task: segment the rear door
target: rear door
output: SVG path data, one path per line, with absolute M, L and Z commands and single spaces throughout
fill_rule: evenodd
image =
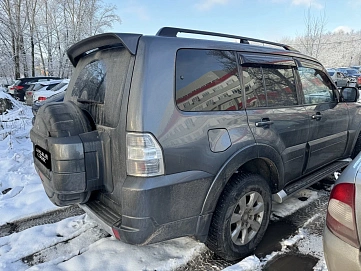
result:
M 308 160 L 305 169 L 305 174 L 315 169 L 342 157 L 346 147 L 348 136 L 348 124 L 349 120 L 348 109 L 346 103 L 339 103 L 338 98 L 339 94 L 336 88 L 319 64 L 301 59 L 298 63 L 298 71 L 302 86 L 304 103 L 310 122 L 310 130 L 307 148 L 307 152 Z
M 247 113 L 249 125 L 254 135 L 257 144 L 269 146 L 274 149 L 281 155 L 284 166 L 284 182 L 287 183 L 301 176 L 303 166 L 305 159 L 305 152 L 309 129 L 309 117 L 298 96 L 295 77 L 295 63 L 291 57 L 280 56 L 241 54 L 242 63 L 241 68 L 243 83 L 245 88 Z

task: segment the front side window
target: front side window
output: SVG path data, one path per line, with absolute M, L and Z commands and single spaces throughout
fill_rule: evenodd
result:
M 176 103 L 179 109 L 183 111 L 221 111 L 238 110 L 242 109 L 242 93 L 238 76 L 235 54 L 233 52 L 216 50 L 181 49 L 177 51 L 176 64 Z
M 334 89 L 333 85 L 324 72 L 315 68 L 307 67 L 298 67 L 298 70 L 301 82 L 304 95 L 305 104 L 313 104 L 326 103 L 331 102 L 336 100 L 333 90 Z

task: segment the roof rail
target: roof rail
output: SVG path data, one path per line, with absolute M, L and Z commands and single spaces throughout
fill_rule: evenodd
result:
M 284 48 L 285 50 L 294 51 L 298 51 L 292 47 L 288 45 L 269 41 L 257 39 L 246 37 L 234 35 L 220 33 L 204 31 L 188 29 L 169 27 L 163 27 L 158 31 L 156 35 L 158 36 L 173 37 L 177 37 L 178 32 L 179 33 L 183 33 L 196 34 L 210 36 L 222 37 L 235 39 L 239 39 L 240 43 L 249 44 L 249 41 L 277 46 Z

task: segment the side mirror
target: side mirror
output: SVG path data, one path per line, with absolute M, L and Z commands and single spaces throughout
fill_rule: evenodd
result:
M 346 102 L 356 102 L 358 100 L 359 96 L 359 92 L 357 88 L 353 87 L 342 87 L 340 91 L 341 97 L 341 101 Z

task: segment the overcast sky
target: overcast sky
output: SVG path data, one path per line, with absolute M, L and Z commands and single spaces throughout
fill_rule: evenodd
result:
M 111 31 L 118 32 L 137 33 L 154 35 L 162 26 L 170 26 L 225 33 L 277 41 L 286 37 L 293 37 L 301 35 L 305 32 L 305 18 L 309 7 L 313 17 L 318 18 L 323 15 L 326 20 L 326 31 L 335 31 L 335 29 L 361 30 L 361 0 L 244 0 L 121 0 L 104 0 L 104 3 L 114 3 L 117 7 L 117 13 L 122 20 L 122 24 L 116 24 Z

